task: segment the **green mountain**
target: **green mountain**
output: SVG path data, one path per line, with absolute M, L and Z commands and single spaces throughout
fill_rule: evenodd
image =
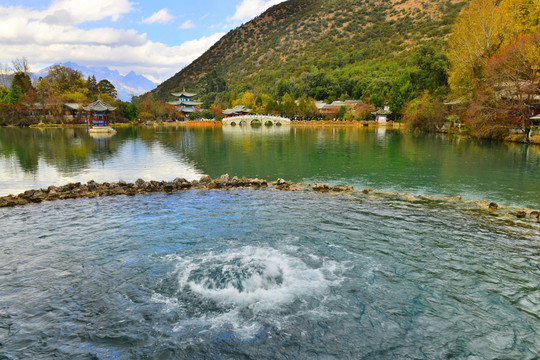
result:
M 152 93 L 155 99 L 171 99 L 170 93 L 184 88 L 215 99 L 216 93 L 228 93 L 230 97 L 247 90 L 267 93 L 279 98 L 288 92 L 294 97 L 311 96 L 317 99 L 335 99 L 341 97 L 368 98 L 373 97 L 383 97 L 387 100 L 392 90 L 392 85 L 406 72 L 407 80 L 418 90 L 432 86 L 442 86 L 446 79 L 426 79 L 425 77 L 443 77 L 447 64 L 441 56 L 446 38 L 457 15 L 466 2 L 455 0 L 289 0 L 273 7 L 251 21 L 231 31 L 195 61 L 158 86 Z

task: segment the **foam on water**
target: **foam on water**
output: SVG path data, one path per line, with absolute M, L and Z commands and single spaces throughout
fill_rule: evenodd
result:
M 322 259 L 312 254 L 308 255 L 305 260 L 297 256 L 299 248 L 288 245 L 280 249 L 265 247 L 246 246 L 219 251 L 215 250 L 202 255 L 167 255 L 166 259 L 175 263 L 174 277 L 177 283 L 177 291 L 173 296 L 155 293 L 152 298 L 153 302 L 164 304 L 167 311 L 173 311 L 190 315 L 178 323 L 174 331 L 183 333 L 187 329 L 197 329 L 197 334 L 220 334 L 224 331 L 233 331 L 236 337 L 246 339 L 253 338 L 268 325 L 277 328 L 285 325 L 289 319 L 307 314 L 322 318 L 329 316 L 326 312 L 332 310 L 320 304 L 329 300 L 330 288 L 339 284 L 343 279 L 344 264 L 339 264 L 334 261 Z
M 312 268 L 300 259 L 275 249 L 246 246 L 242 248 L 229 250 L 222 252 L 211 252 L 204 256 L 198 258 L 184 257 L 178 257 L 177 271 L 178 275 L 179 288 L 184 290 L 188 289 L 205 298 L 210 299 L 219 304 L 251 308 L 253 310 L 265 310 L 277 308 L 305 296 L 313 296 L 327 289 L 331 285 L 331 280 L 325 277 L 325 271 L 334 272 L 336 265 L 332 263 L 326 264 L 324 268 Z

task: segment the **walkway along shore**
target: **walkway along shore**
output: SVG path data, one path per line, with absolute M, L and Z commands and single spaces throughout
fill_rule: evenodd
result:
M 372 200 L 399 200 L 409 202 L 426 202 L 449 203 L 460 205 L 467 210 L 478 210 L 494 216 L 502 216 L 512 219 L 527 219 L 540 222 L 540 211 L 531 209 L 506 206 L 486 201 L 463 201 L 461 196 L 449 197 L 440 197 L 402 193 L 397 193 L 365 189 L 358 191 L 351 186 L 331 186 L 327 184 L 317 184 L 291 183 L 281 179 L 271 182 L 261 179 L 241 178 L 235 177 L 231 178 L 227 174 L 215 179 L 205 175 L 198 180 L 188 181 L 182 178 L 177 178 L 170 182 L 138 179 L 135 183 L 128 183 L 124 181 L 109 183 L 97 183 L 91 179 L 86 184 L 76 183 L 70 183 L 63 186 L 50 186 L 46 189 L 28 190 L 20 194 L 0 197 L 0 207 L 11 207 L 39 203 L 47 201 L 82 198 L 90 198 L 120 195 L 134 196 L 139 194 L 162 193 L 170 193 L 192 189 L 209 190 L 219 189 L 226 190 L 237 188 L 251 188 L 255 189 L 266 188 L 283 191 L 298 191 L 302 190 L 320 193 L 343 193 L 367 197 Z

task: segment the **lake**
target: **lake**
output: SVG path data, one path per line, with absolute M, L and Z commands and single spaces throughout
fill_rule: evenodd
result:
M 34 129 L 0 128 L 0 195 L 16 194 L 28 189 L 35 189 L 72 182 L 103 181 L 168 180 L 181 177 L 191 180 L 206 174 L 215 177 L 225 174 L 274 180 L 280 178 L 290 181 L 311 183 L 322 182 L 337 185 L 352 185 L 359 189 L 366 188 L 416 194 L 451 196 L 461 195 L 464 199 L 497 201 L 504 204 L 536 208 L 540 208 L 540 194 L 537 181 L 540 177 L 540 146 L 471 141 L 462 138 L 431 134 L 414 136 L 395 130 L 354 128 L 238 127 L 223 128 L 149 127 L 118 128 L 118 133 L 110 137 L 92 137 L 84 128 L 68 129 Z
M 502 217 L 478 210 L 468 210 L 456 203 L 443 203 L 426 200 L 411 202 L 389 196 L 379 198 L 350 194 L 320 194 L 309 191 L 283 192 L 267 189 L 236 189 L 232 190 L 192 190 L 184 192 L 57 201 L 0 210 L 0 354 L 0 358 L 163 359 L 250 359 L 471 358 L 507 358 L 536 359 L 540 351 L 540 223 Z M 536 182 L 540 174 L 540 148 L 484 142 L 434 135 L 412 135 L 398 131 L 355 128 L 264 127 L 208 128 L 143 127 L 119 129 L 115 136 L 94 138 L 83 129 L 24 129 L 0 128 L 0 190 L 2 195 L 69 182 L 149 180 L 196 179 L 205 174 L 215 177 L 224 174 L 311 183 L 326 183 L 392 191 L 495 201 L 503 204 L 540 208 L 540 196 Z

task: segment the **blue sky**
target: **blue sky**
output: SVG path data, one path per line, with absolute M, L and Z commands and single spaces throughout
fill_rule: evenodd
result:
M 140 0 L 0 0 L 0 63 L 5 65 L 18 58 L 26 57 L 32 69 L 37 70 L 53 64 L 69 61 L 88 66 L 106 66 L 125 74 L 132 70 L 157 82 L 163 82 L 199 56 L 229 31 L 250 20 L 272 6 L 285 0 Z

